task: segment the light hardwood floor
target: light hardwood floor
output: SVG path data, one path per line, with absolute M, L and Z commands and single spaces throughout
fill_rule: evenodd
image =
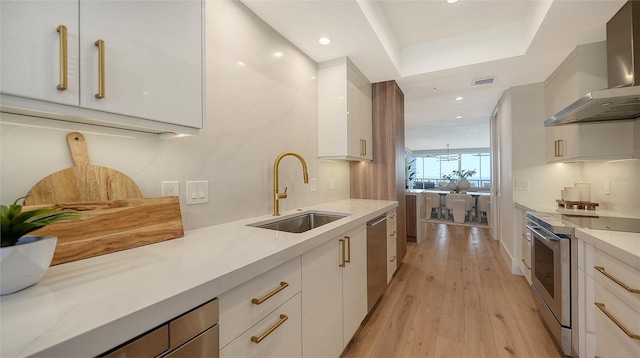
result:
M 489 229 L 429 223 L 427 227 L 427 238 L 424 243 L 409 242 L 407 254 L 402 265 L 375 309 L 365 321 L 343 354 L 344 358 L 351 357 L 564 357 L 539 318 L 529 287 L 524 277 L 512 275 L 500 255 L 498 242 L 492 239 Z

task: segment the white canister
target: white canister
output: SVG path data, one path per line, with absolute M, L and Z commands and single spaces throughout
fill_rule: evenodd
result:
M 565 187 L 564 190 L 564 200 L 567 201 L 573 202 L 577 202 L 581 201 L 581 189 L 573 187 Z
M 581 201 L 586 202 L 590 202 L 591 200 L 591 184 L 589 183 L 585 183 L 581 182 L 579 183 L 575 183 L 575 187 L 580 189 L 581 191 L 580 197 Z

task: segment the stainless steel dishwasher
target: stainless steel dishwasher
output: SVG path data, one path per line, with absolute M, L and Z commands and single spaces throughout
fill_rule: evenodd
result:
M 100 356 L 102 357 L 215 357 L 219 357 L 219 315 L 218 300 L 214 299 L 157 327 Z
M 387 243 L 387 216 L 385 214 L 367 222 L 367 299 L 368 313 L 373 308 L 386 289 L 387 265 L 387 255 L 386 251 Z

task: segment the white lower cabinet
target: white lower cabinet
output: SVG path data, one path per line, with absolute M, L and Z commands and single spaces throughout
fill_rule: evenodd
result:
M 386 213 L 388 218 L 387 223 L 387 284 L 389 284 L 397 268 L 398 263 L 397 254 L 397 224 L 396 209 L 393 210 Z
M 300 335 L 301 325 L 300 317 L 301 285 L 301 273 L 300 256 L 291 260 L 228 291 L 219 296 L 220 306 L 220 357 L 278 357 L 301 356 L 301 339 Z M 279 323 L 282 323 L 258 343 L 252 341 L 252 337 L 259 337 L 263 334 Z
M 579 239 L 578 264 L 578 294 L 579 305 L 583 310 L 580 314 L 581 322 L 579 331 L 580 337 L 580 349 L 579 356 L 584 357 L 640 357 L 640 294 L 629 292 L 622 284 L 631 289 L 640 289 L 640 270 L 584 242 Z M 636 335 L 635 339 L 629 335 Z
M 297 293 L 295 296 L 276 309 L 270 314 L 246 331 L 226 346 L 220 350 L 220 357 L 239 357 L 243 358 L 252 357 L 302 357 L 301 336 L 301 293 Z
M 366 225 L 362 225 L 302 255 L 302 289 L 303 293 L 302 312 L 303 357 L 338 357 L 354 335 L 367 313 Z

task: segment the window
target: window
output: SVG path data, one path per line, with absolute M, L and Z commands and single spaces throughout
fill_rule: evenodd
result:
M 481 149 L 452 151 L 448 153 L 438 152 L 437 151 L 421 153 L 414 153 L 411 159 L 416 159 L 415 164 L 416 175 L 413 184 L 413 188 L 420 189 L 427 189 L 449 182 L 441 178 L 445 175 L 449 175 L 455 170 L 476 170 L 475 174 L 468 179 L 473 187 L 480 187 L 489 188 L 491 185 L 491 159 L 489 147 Z

